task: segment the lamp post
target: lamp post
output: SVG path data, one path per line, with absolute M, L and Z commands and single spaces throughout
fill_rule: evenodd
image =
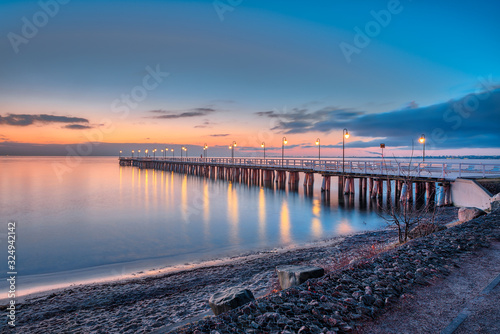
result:
M 343 173 L 344 175 L 345 167 L 345 139 L 348 139 L 349 137 L 349 133 L 347 129 L 345 127 L 343 130 L 343 165 L 342 167 Z
M 264 155 L 264 159 L 266 159 L 265 150 L 265 142 L 262 142 L 261 146 L 263 149 Z
M 120 149 L 119 154 L 120 159 L 121 157 L 122 151 Z
M 157 150 L 158 149 L 154 149 L 153 151 L 154 155 L 154 160 L 155 158 L 155 154 Z
M 237 145 L 236 141 L 233 141 L 231 145 L 229 147 L 231 150 L 232 155 L 231 156 L 232 160 L 234 160 L 234 147 L 238 146 Z
M 419 141 L 422 145 L 423 143 L 423 163 L 425 160 L 425 143 L 426 141 L 425 134 L 422 134 L 420 138 L 419 137 Z
M 287 144 L 287 140 L 286 137 L 283 137 L 282 140 L 282 159 L 281 164 L 283 168 L 284 151 L 284 145 Z
M 182 150 L 186 152 L 185 155 L 186 159 L 188 156 L 188 151 L 186 147 L 182 147 Z
M 173 158 L 174 156 L 174 149 L 171 149 L 172 155 Z
M 208 146 L 205 142 L 204 147 L 204 156 L 206 160 L 207 154 Z
M 134 150 L 132 150 L 132 159 L 134 156 Z
M 164 151 L 162 148 L 161 150 L 162 156 L 164 159 L 165 155 Z
M 140 154 L 141 150 L 138 150 L 138 158 L 140 158 Z
M 145 156 L 147 159 L 148 155 L 148 149 L 146 149 L 145 152 Z
M 321 148 L 320 144 L 320 140 L 318 137 L 315 143 L 318 147 L 318 158 L 320 161 L 321 157 L 320 152 L 320 146 Z

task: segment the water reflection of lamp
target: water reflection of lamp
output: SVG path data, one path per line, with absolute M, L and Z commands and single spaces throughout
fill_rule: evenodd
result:
M 238 192 L 233 190 L 233 184 L 229 182 L 228 188 L 227 201 L 228 199 L 227 208 L 228 220 L 230 224 L 230 242 L 233 244 L 240 244 L 239 235 L 239 219 L 238 196 Z
M 352 226 L 353 225 L 350 225 L 348 221 L 344 219 L 338 224 L 337 229 L 338 233 L 341 234 L 345 234 L 352 233 L 354 230 Z
M 283 243 L 287 244 L 291 242 L 290 231 L 290 215 L 288 207 L 288 203 L 285 199 L 282 204 L 281 212 L 280 219 L 281 217 L 280 224 L 281 238 Z

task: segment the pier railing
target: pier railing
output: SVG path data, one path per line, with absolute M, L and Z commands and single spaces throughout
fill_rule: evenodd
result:
M 280 159 L 273 158 L 269 159 L 253 158 L 176 158 L 172 157 L 150 158 L 133 158 L 129 157 L 119 159 L 131 159 L 139 161 L 152 161 L 178 163 L 184 163 L 200 165 L 211 165 L 231 167 L 259 168 L 281 170 L 289 170 L 305 172 L 313 172 L 338 174 L 342 173 L 349 174 L 372 175 L 404 176 L 428 178 L 453 179 L 464 177 L 477 178 L 496 177 L 500 177 L 500 163 L 474 163 L 462 162 L 458 163 L 436 162 L 418 162 L 387 160 L 350 160 L 344 162 L 340 159 Z

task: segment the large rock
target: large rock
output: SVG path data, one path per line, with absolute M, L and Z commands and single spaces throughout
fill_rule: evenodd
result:
M 293 286 L 299 285 L 311 278 L 316 278 L 320 277 L 324 275 L 324 269 L 319 267 L 311 266 L 300 266 L 289 265 L 285 266 L 278 266 L 276 269 L 278 276 L 281 288 L 286 289 Z
M 484 211 L 478 208 L 472 207 L 464 207 L 459 209 L 458 213 L 458 217 L 459 221 L 464 222 L 474 219 L 478 217 L 486 214 Z
M 499 209 L 500 209 L 500 193 L 499 193 L 492 197 L 491 202 L 491 212 L 495 211 Z
M 419 237 L 423 237 L 438 231 L 445 230 L 446 228 L 445 226 L 436 224 L 434 223 L 421 223 L 410 231 L 408 235 L 410 239 L 418 238 Z
M 252 301 L 255 300 L 253 294 L 250 290 L 246 289 L 236 288 L 231 288 L 222 292 L 218 292 L 211 296 L 209 300 L 209 305 L 216 316 L 220 314 L 236 308 Z

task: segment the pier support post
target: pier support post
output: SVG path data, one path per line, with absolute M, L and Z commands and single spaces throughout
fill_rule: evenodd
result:
M 331 177 L 327 175 L 323 175 L 323 180 L 321 190 L 329 192 L 330 190 L 330 179 Z
M 406 182 L 403 182 L 401 186 L 401 190 L 400 199 L 401 202 L 406 203 L 407 201 L 407 197 L 408 187 Z
M 347 177 L 345 183 L 344 190 L 344 194 L 348 194 L 350 193 L 351 183 L 351 178 L 349 177 Z
M 412 202 L 413 200 L 413 182 L 411 181 L 409 181 L 408 184 L 407 194 L 408 202 Z
M 386 180 L 387 194 L 387 201 L 389 204 L 392 200 L 392 187 L 391 180 L 389 179 Z

